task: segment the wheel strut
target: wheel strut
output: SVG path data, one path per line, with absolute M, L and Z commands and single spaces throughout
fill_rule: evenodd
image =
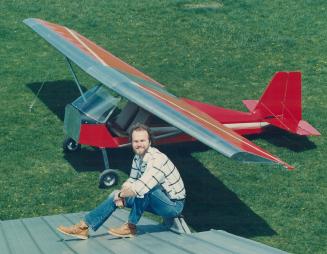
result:
M 99 187 L 102 188 L 108 188 L 118 183 L 118 177 L 117 170 L 111 169 L 110 170 L 108 155 L 105 148 L 101 148 L 105 169 L 100 175 L 99 180 Z

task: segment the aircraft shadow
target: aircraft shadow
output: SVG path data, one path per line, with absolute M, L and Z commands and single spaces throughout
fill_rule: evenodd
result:
M 39 91 L 43 83 L 41 82 L 30 83 L 26 85 L 49 109 L 63 121 L 64 117 L 65 106 L 70 103 L 74 101 L 80 94 L 76 85 L 74 81 L 70 80 L 57 80 L 55 81 L 49 81 L 45 82 L 40 92 Z M 84 91 L 88 90 L 82 86 L 82 90 Z
M 235 193 L 230 190 L 202 164 L 192 156 L 192 152 L 204 151 L 209 148 L 199 143 L 186 144 L 181 144 L 163 147 L 160 149 L 169 156 L 180 171 L 186 186 L 187 194 L 186 205 L 183 212 L 185 219 L 190 226 L 197 231 L 206 231 L 212 229 L 223 230 L 243 237 L 264 236 L 277 234 L 266 222 L 239 199 Z
M 283 147 L 288 149 L 297 153 L 309 150 L 315 149 L 316 147 L 315 143 L 310 140 L 307 136 L 302 136 L 294 134 L 288 132 L 273 126 L 272 126 L 268 128 L 267 132 L 265 132 L 261 134 L 255 135 L 250 135 L 246 137 L 250 140 L 261 139 L 263 139 L 273 145 L 279 147 Z
M 169 156 L 179 169 L 186 185 L 187 193 L 187 199 L 185 208 L 183 213 L 188 224 L 196 231 L 204 231 L 212 229 L 224 230 L 234 234 L 246 237 L 273 235 L 276 233 L 266 222 L 238 198 L 236 194 L 231 191 L 197 160 L 192 156 L 192 152 L 206 151 L 208 148 L 200 143 L 189 143 L 161 146 L 160 149 Z M 64 117 L 64 109 L 66 105 L 74 100 L 80 95 L 74 82 L 69 80 L 48 81 L 37 96 L 47 107 L 63 121 Z M 74 153 L 64 155 L 65 159 L 70 163 L 75 170 L 79 172 L 100 171 L 104 170 L 102 155 L 100 150 L 87 147 L 82 147 L 81 151 Z M 110 168 L 120 169 L 127 174 L 129 173 L 133 154 L 131 148 L 116 149 L 108 150 L 110 161 Z M 43 83 L 31 83 L 26 85 L 36 96 Z M 267 137 L 268 142 L 274 142 L 275 138 L 271 138 Z M 278 141 L 283 145 L 288 142 Z
M 68 161 L 77 172 L 89 172 L 96 171 L 101 172 L 105 169 L 101 150 L 96 148 L 82 147 L 80 151 L 72 153 L 68 153 L 64 154 L 64 158 Z M 130 170 L 131 162 L 134 156 L 132 152 L 131 148 L 125 147 L 127 148 L 113 149 L 107 149 L 107 153 L 109 157 L 109 165 L 111 169 L 118 169 L 128 174 Z

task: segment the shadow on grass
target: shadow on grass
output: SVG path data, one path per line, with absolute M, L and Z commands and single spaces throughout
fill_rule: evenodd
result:
M 166 153 L 179 169 L 186 185 L 187 193 L 187 197 L 186 206 L 183 213 L 186 218 L 187 223 L 196 231 L 204 231 L 212 229 L 218 229 L 227 231 L 234 234 L 246 237 L 274 235 L 275 231 L 259 216 L 254 212 L 220 181 L 213 175 L 197 160 L 192 156 L 192 152 L 206 151 L 209 148 L 199 143 L 187 143 L 161 146 L 159 147 L 162 152 Z M 95 149 L 83 148 L 81 152 L 64 156 L 70 164 L 79 172 L 103 170 L 104 168 L 101 151 Z M 108 150 L 110 160 L 111 168 L 120 169 L 128 175 L 133 155 L 131 148 L 116 149 Z
M 183 212 L 189 225 L 197 231 L 204 231 L 212 229 L 221 229 L 239 235 L 247 237 L 273 235 L 275 232 L 267 223 L 247 206 L 243 202 L 206 168 L 197 160 L 192 157 L 192 152 L 206 150 L 207 147 L 198 143 L 180 144 L 161 146 L 160 149 L 170 157 L 175 164 L 180 170 L 187 189 L 187 199 L 186 206 Z M 66 80 L 46 82 L 38 96 L 41 101 L 55 114 L 63 121 L 64 117 L 64 109 L 66 105 L 74 100 L 80 95 L 73 81 Z M 253 139 L 262 138 L 277 146 L 286 147 L 296 152 L 312 149 L 316 147 L 308 138 L 295 135 L 273 128 L 273 131 L 262 135 L 254 135 L 248 138 Z M 104 168 L 101 151 L 97 149 L 87 148 L 83 148 L 80 152 L 65 155 L 65 159 L 72 165 L 75 170 L 79 172 L 96 171 L 102 171 Z M 109 150 L 110 167 L 120 169 L 128 175 L 130 168 L 130 164 L 132 160 L 133 154 L 130 148 Z M 36 95 L 43 83 L 31 83 L 26 86 Z
M 246 237 L 272 235 L 276 232 L 259 216 L 246 205 L 204 166 L 199 161 L 192 157 L 192 152 L 198 152 L 208 149 L 207 147 L 198 143 L 180 144 L 161 146 L 160 149 L 169 156 L 179 169 L 185 182 L 187 190 L 187 199 L 186 206 L 183 213 L 190 226 L 197 231 L 203 231 L 211 229 L 221 229 L 239 235 Z M 59 81 L 52 81 L 45 84 L 38 96 L 41 101 L 55 114 L 63 121 L 64 117 L 64 107 L 80 96 L 77 88 L 74 82 L 69 80 L 61 80 Z M 272 144 L 281 147 L 285 147 L 293 151 L 298 152 L 316 148 L 315 144 L 306 137 L 298 136 L 276 128 L 271 128 L 269 132 L 259 135 L 253 135 L 248 138 L 252 140 L 259 139 L 263 139 Z M 97 149 L 87 148 L 83 148 L 80 152 L 65 155 L 65 159 L 72 165 L 77 172 L 102 171 L 104 167 L 101 151 Z M 128 175 L 133 154 L 130 148 L 118 149 L 108 150 L 110 161 L 110 167 L 120 169 Z M 43 83 L 31 83 L 26 86 L 36 95 Z
M 186 206 L 183 213 L 189 225 L 196 231 L 204 231 L 212 229 L 218 229 L 225 230 L 231 233 L 247 237 L 273 235 L 275 232 L 267 223 L 247 206 L 243 202 L 206 168 L 197 160 L 192 157 L 192 152 L 198 152 L 209 148 L 199 143 L 193 143 L 191 144 L 180 144 L 161 146 L 160 149 L 169 156 L 179 169 L 184 180 L 187 190 L 187 199 Z M 63 121 L 64 117 L 64 109 L 66 105 L 74 100 L 80 95 L 74 81 L 64 80 L 47 82 L 44 86 L 38 97 L 47 107 Z M 72 165 L 77 172 L 102 171 L 104 167 L 101 151 L 97 149 L 87 148 L 83 148 L 80 152 L 65 155 L 65 159 Z M 263 138 L 274 145 L 286 147 L 297 152 L 316 147 L 308 139 L 283 132 L 279 133 L 274 130 L 273 134 L 269 133 L 263 135 L 251 136 L 250 139 Z M 120 169 L 128 175 L 133 154 L 130 148 L 123 149 L 115 149 L 108 151 L 110 160 L 110 167 Z M 43 83 L 33 83 L 26 85 L 35 94 L 39 93 L 38 92 Z
M 45 82 L 40 92 L 39 90 L 43 84 L 41 82 L 31 83 L 26 85 L 36 96 L 38 93 L 38 98 L 56 115 L 63 121 L 64 117 L 65 106 L 75 100 L 80 94 L 76 85 L 74 81 L 68 80 L 59 80 L 55 81 L 51 81 Z M 82 90 L 84 91 L 88 90 L 82 86 Z
M 100 149 L 95 149 L 82 147 L 81 151 L 79 151 L 74 153 L 70 153 L 64 154 L 64 158 L 68 161 L 77 172 L 91 172 L 96 171 L 100 172 L 105 169 L 103 159 L 102 153 Z M 134 155 L 130 148 L 122 148 L 118 149 L 107 149 L 107 153 L 109 158 L 110 168 L 115 169 L 119 169 L 128 174 L 129 174 L 132 159 Z
M 284 147 L 292 151 L 297 152 L 301 152 L 314 149 L 316 148 L 316 146 L 313 142 L 309 140 L 307 136 L 302 136 L 294 134 L 288 132 L 273 126 L 272 126 L 268 128 L 267 132 L 264 133 L 259 135 L 251 135 L 246 137 L 250 140 L 261 139 L 263 139 L 272 144 L 278 147 Z
M 186 205 L 183 213 L 189 225 L 197 231 L 204 231 L 212 229 L 224 230 L 234 234 L 246 237 L 273 235 L 277 233 L 259 216 L 238 198 L 236 194 L 231 191 L 204 166 L 192 156 L 192 152 L 206 151 L 208 148 L 200 143 L 186 144 L 182 144 L 171 146 L 161 147 L 161 150 L 168 155 L 179 169 L 181 173 L 185 183 L 187 191 L 187 196 Z

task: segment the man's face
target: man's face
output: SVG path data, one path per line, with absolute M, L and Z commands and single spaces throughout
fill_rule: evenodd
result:
M 134 130 L 132 134 L 132 146 L 135 154 L 136 154 L 142 157 L 145 154 L 151 143 L 150 144 L 149 137 L 147 131 L 143 130 Z

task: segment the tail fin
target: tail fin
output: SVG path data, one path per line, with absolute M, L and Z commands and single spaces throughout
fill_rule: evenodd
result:
M 259 101 L 248 100 L 243 102 L 253 114 L 257 115 L 265 121 L 270 123 L 275 126 L 300 135 L 321 135 L 318 131 L 308 123 L 302 119 L 302 105 L 301 82 L 301 72 L 277 72 L 273 77 Z

